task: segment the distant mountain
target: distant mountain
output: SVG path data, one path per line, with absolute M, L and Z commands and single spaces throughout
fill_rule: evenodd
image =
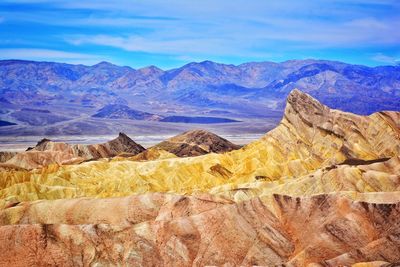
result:
M 129 106 L 116 104 L 111 104 L 113 105 L 108 105 L 100 109 L 96 114 L 92 115 L 92 117 L 97 118 L 122 119 L 153 121 L 168 122 L 185 123 L 208 124 L 238 122 L 237 120 L 215 117 L 200 117 L 178 116 L 168 116 L 164 117 L 159 115 L 154 114 L 132 109 Z
M 0 120 L 0 127 L 4 126 L 8 126 L 15 125 L 17 124 L 11 122 Z
M 22 108 L 21 110 L 11 113 L 12 118 L 19 121 L 27 124 L 31 126 L 42 126 L 50 124 L 52 124 L 68 120 L 70 119 L 64 116 L 52 114 L 49 110 L 45 110 L 28 108 Z
M 104 118 L 119 119 L 124 119 L 145 120 L 159 120 L 161 117 L 157 115 L 133 109 L 125 105 L 111 104 L 113 105 L 108 105 L 99 110 L 98 111 L 97 113 L 92 116 L 95 117 Z
M 380 110 L 400 110 L 400 66 L 389 66 L 369 67 L 324 60 L 293 60 L 280 63 L 268 62 L 251 62 L 238 65 L 222 64 L 209 61 L 187 64 L 179 68 L 168 70 L 162 70 L 154 66 L 138 69 L 117 66 L 106 62 L 102 62 L 93 66 L 73 65 L 61 63 L 14 60 L 2 60 L 0 64 L 0 100 L 3 108 L 15 115 L 0 114 L 0 119 L 8 121 L 10 119 L 16 123 L 44 126 L 71 120 L 80 120 L 84 125 L 93 113 L 98 118 L 120 118 L 151 117 L 153 113 L 163 117 L 181 118 L 179 116 L 198 117 L 206 115 L 222 115 L 228 119 L 243 121 L 273 117 L 277 120 L 282 116 L 285 98 L 292 89 L 297 88 L 309 94 L 334 108 L 361 114 L 368 114 Z M 49 110 L 51 118 L 41 118 L 38 122 L 27 118 L 31 111 L 20 111 L 22 108 L 31 109 Z M 31 112 L 37 116 L 37 111 Z

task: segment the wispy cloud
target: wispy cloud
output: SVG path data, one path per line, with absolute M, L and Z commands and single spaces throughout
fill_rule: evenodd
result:
M 128 51 L 165 54 L 181 55 L 190 54 L 212 54 L 227 55 L 238 51 L 240 48 L 232 44 L 227 46 L 225 39 L 219 39 L 215 37 L 207 38 L 196 38 L 178 39 L 164 40 L 150 37 L 146 38 L 140 36 L 134 35 L 126 37 L 122 37 L 106 35 L 96 35 L 92 36 L 83 36 L 67 37 L 67 39 L 71 44 L 78 45 L 91 44 L 114 47 Z
M 363 18 L 335 24 L 324 22 L 313 24 L 310 20 L 282 19 L 270 19 L 245 21 L 237 22 L 233 25 L 217 23 L 210 25 L 212 23 L 204 24 L 200 23 L 186 27 L 176 23 L 171 27 L 161 23 L 151 31 L 137 34 L 113 35 L 109 34 L 91 35 L 71 35 L 65 36 L 65 41 L 77 46 L 90 44 L 113 47 L 129 51 L 152 53 L 184 55 L 191 54 L 230 55 L 240 53 L 246 53 L 250 55 L 263 54 L 255 51 L 267 47 L 282 46 L 288 49 L 337 48 L 343 48 L 366 47 L 376 45 L 400 45 L 400 31 L 396 31 L 400 26 L 400 20 L 394 21 L 377 20 L 372 18 Z
M 56 61 L 74 64 L 85 64 L 89 65 L 98 63 L 99 61 L 104 60 L 104 56 L 94 55 L 89 54 L 75 53 L 63 51 L 42 49 L 18 48 L 12 49 L 0 49 L 0 59 L 16 59 L 33 60 L 52 61 Z
M 387 64 L 396 65 L 400 64 L 400 57 L 396 57 L 390 56 L 380 53 L 378 53 L 372 57 L 373 60 L 378 62 Z

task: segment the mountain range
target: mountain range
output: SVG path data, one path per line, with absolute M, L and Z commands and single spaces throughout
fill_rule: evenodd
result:
M 0 121 L 1 119 L 0 135 L 28 135 L 93 134 L 116 133 L 124 129 L 114 129 L 116 121 L 125 120 L 122 124 L 131 129 L 141 121 L 149 121 L 148 127 L 178 132 L 191 126 L 176 125 L 176 123 L 221 123 L 220 128 L 235 127 L 227 124 L 235 122 L 237 129 L 261 122 L 264 126 L 268 121 L 272 125 L 278 122 L 283 113 L 285 98 L 292 89 L 298 88 L 334 108 L 365 115 L 380 110 L 400 110 L 400 66 L 389 66 L 369 67 L 324 60 L 293 60 L 280 63 L 268 62 L 254 62 L 237 65 L 222 64 L 209 61 L 187 64 L 179 68 L 168 70 L 162 70 L 154 66 L 139 69 L 117 66 L 107 62 L 102 62 L 92 66 L 74 65 L 61 63 L 12 60 L 2 60 L 0 64 Z M 193 117 L 205 117 L 202 119 L 193 119 Z M 18 124 L 9 126 L 7 122 Z

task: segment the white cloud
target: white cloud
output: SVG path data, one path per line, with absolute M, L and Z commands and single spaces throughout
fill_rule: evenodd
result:
M 165 40 L 160 36 L 151 36 L 147 38 L 135 35 L 124 37 L 105 35 L 96 35 L 92 36 L 72 36 L 66 38 L 69 43 L 76 45 L 91 44 L 114 47 L 129 51 L 166 54 L 175 55 L 194 54 L 199 55 L 203 54 L 222 55 L 229 55 L 241 51 L 243 52 L 245 48 L 240 45 L 233 43 L 229 46 L 229 40 L 214 38 L 191 38 L 187 35 L 185 39 L 176 39 L 172 38 L 169 40 Z
M 242 54 L 249 56 L 265 55 L 266 47 L 279 49 L 283 47 L 287 49 L 300 49 L 340 47 L 354 48 L 375 45 L 395 45 L 400 44 L 400 31 L 396 31 L 400 26 L 400 19 L 396 21 L 382 20 L 371 18 L 356 19 L 334 24 L 329 22 L 314 23 L 308 20 L 275 18 L 266 18 L 262 19 L 254 19 L 250 21 L 243 20 L 237 21 L 233 24 L 216 22 L 191 21 L 190 27 L 185 22 L 175 21 L 166 24 L 161 21 L 152 21 L 151 31 L 144 31 L 139 34 L 114 35 L 110 34 L 86 35 L 77 35 L 63 36 L 66 41 L 76 46 L 89 44 L 113 47 L 129 51 L 175 55 L 196 57 L 204 55 L 212 55 L 227 56 Z
M 171 37 L 163 37 L 164 34 L 159 33 L 146 37 L 134 35 L 125 37 L 109 36 L 110 35 L 81 36 L 70 36 L 65 39 L 73 45 L 83 45 L 85 44 L 106 46 L 118 48 L 126 51 L 137 52 L 142 52 L 152 54 L 172 55 L 174 59 L 185 61 L 199 61 L 227 56 L 238 55 L 236 56 L 244 55 L 249 58 L 270 58 L 278 53 L 272 53 L 264 51 L 254 51 L 251 49 L 252 41 L 248 40 L 244 42 L 243 39 L 226 36 L 207 38 L 202 36 L 198 37 L 182 33 L 181 36 L 187 38 Z
M 0 49 L 0 59 L 13 59 L 30 60 L 51 61 L 55 61 L 68 63 L 75 64 L 83 64 L 90 65 L 95 64 L 101 61 L 105 60 L 105 58 L 101 56 L 88 54 L 68 52 L 64 51 L 43 49 L 17 48 L 13 48 L 11 49 Z
M 379 53 L 375 55 L 371 58 L 375 61 L 382 63 L 394 65 L 400 64 L 400 58 L 391 56 L 385 55 L 381 53 Z

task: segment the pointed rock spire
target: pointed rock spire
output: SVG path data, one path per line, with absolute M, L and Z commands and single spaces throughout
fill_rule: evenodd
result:
M 314 98 L 308 94 L 301 91 L 297 89 L 293 89 L 290 93 L 287 98 L 287 105 L 285 111 L 286 113 L 289 109 L 293 109 L 294 112 L 299 113 L 303 115 L 322 115 L 330 111 L 330 108 L 324 105 Z
M 331 109 L 321 103 L 310 95 L 303 92 L 297 89 L 293 89 L 290 93 L 287 98 L 286 109 L 285 107 L 284 117 L 292 123 L 296 125 L 296 121 L 300 121 L 306 124 L 311 127 L 312 126 L 320 125 L 328 120 Z

